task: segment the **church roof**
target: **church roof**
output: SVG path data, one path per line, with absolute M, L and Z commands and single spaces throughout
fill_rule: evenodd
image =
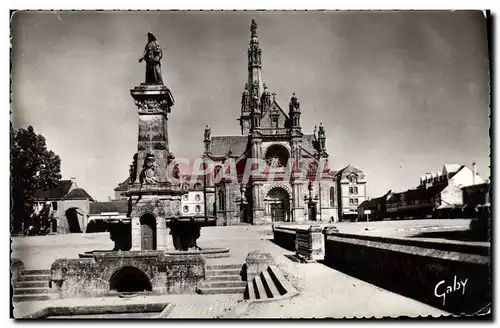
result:
M 86 199 L 93 201 L 93 199 L 84 189 L 80 188 L 76 188 L 72 190 L 66 195 L 61 199 L 65 200 L 69 200 Z
M 60 180 L 54 188 L 52 188 L 44 190 L 39 190 L 35 191 L 34 196 L 35 199 L 61 199 L 68 193 L 71 188 L 72 184 L 72 180 Z
M 226 155 L 231 149 L 232 154 L 238 156 L 242 155 L 246 149 L 248 140 L 248 136 L 214 136 L 211 140 L 211 150 L 212 155 L 217 156 L 222 156 Z
M 304 134 L 302 140 L 302 149 L 308 153 L 309 155 L 313 155 L 316 152 L 314 144 L 314 135 L 312 134 Z

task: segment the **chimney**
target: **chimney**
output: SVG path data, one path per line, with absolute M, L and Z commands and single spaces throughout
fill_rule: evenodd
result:
M 76 184 L 76 178 L 72 176 L 70 179 L 70 180 L 72 184 Z
M 474 161 L 472 164 L 473 177 L 472 180 L 472 184 L 475 185 L 476 183 L 475 184 L 476 178 L 476 164 Z

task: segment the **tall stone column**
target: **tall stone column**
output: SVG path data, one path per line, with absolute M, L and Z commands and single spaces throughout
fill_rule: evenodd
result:
M 138 217 L 132 217 L 130 222 L 131 230 L 131 243 L 132 245 L 131 250 L 133 251 L 137 251 L 141 250 L 141 229 L 140 218 Z
M 156 249 L 165 251 L 174 249 L 169 247 L 170 232 L 166 225 L 166 220 L 176 216 L 180 207 L 180 184 L 170 175 L 174 172 L 167 172 L 168 167 L 174 157 L 169 151 L 168 132 L 168 115 L 171 111 L 174 101 L 169 89 L 165 86 L 160 84 L 149 84 L 143 83 L 130 91 L 137 107 L 139 118 L 138 127 L 137 154 L 134 159 L 130 172 L 130 181 L 126 195 L 130 197 L 129 209 L 131 220 L 132 245 L 131 250 L 136 251 L 141 250 L 142 246 L 140 217 L 146 213 L 156 217 Z

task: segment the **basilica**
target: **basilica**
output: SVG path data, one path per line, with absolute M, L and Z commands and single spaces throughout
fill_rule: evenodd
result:
M 239 119 L 241 135 L 227 136 L 213 136 L 210 128 L 206 126 L 204 141 L 204 158 L 209 159 L 214 163 L 215 170 L 206 183 L 207 209 L 216 216 L 218 225 L 230 225 L 244 222 L 254 224 L 267 224 L 279 221 L 291 222 L 316 221 L 338 221 L 339 213 L 336 180 L 336 172 L 329 169 L 325 130 L 321 123 L 311 134 L 303 132 L 301 124 L 302 107 L 297 96 L 293 93 L 287 106 L 283 107 L 276 101 L 276 94 L 269 91 L 263 79 L 262 70 L 262 50 L 259 44 L 256 21 L 252 21 L 250 30 L 251 34 L 248 51 L 248 78 L 241 97 L 241 111 Z M 258 159 L 266 163 L 266 168 L 245 180 L 245 166 L 248 170 L 248 161 Z M 229 161 L 236 163 L 236 176 L 219 178 L 221 170 L 225 170 Z

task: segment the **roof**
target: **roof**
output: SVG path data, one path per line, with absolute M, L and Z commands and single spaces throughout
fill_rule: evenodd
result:
M 126 178 L 123 182 L 118 184 L 118 186 L 113 190 L 116 191 L 127 191 L 129 182 L 129 178 Z
M 248 140 L 248 136 L 215 136 L 211 138 L 211 154 L 217 156 L 224 156 L 228 154 L 229 150 L 231 150 L 232 154 L 238 156 L 242 155 L 245 151 L 247 146 Z
M 370 199 L 363 202 L 357 207 L 360 208 L 371 208 L 376 209 L 379 204 L 383 205 L 386 200 L 387 200 L 387 196 L 392 192 L 390 191 L 387 192 L 387 193 L 382 196 Z
M 461 169 L 463 165 L 455 164 L 444 164 L 443 169 L 443 173 L 446 172 L 449 174 L 449 173 L 453 173 L 456 172 Z
M 314 136 L 313 134 L 304 134 L 302 138 L 302 149 L 311 155 L 315 154 L 316 150 Z
M 52 188 L 44 190 L 39 190 L 35 191 L 34 196 L 35 199 L 61 199 L 66 195 L 67 195 L 72 185 L 72 181 L 70 180 L 60 180 L 54 188 Z
M 429 200 L 434 197 L 441 193 L 448 185 L 446 184 L 436 184 L 426 188 L 411 189 L 404 192 L 398 193 L 394 193 L 391 198 L 391 203 L 395 203 L 400 201 L 403 194 L 404 200 L 406 202 L 410 202 L 416 200 Z
M 347 178 L 347 177 L 350 173 L 354 173 L 357 174 L 362 180 L 365 177 L 363 172 L 357 168 L 349 164 L 345 167 L 337 172 L 336 175 L 338 177 L 341 179 Z
M 84 189 L 80 188 L 76 188 L 72 190 L 71 190 L 68 194 L 61 199 L 65 200 L 70 200 L 83 199 L 87 199 L 93 201 L 93 199 Z
M 90 203 L 89 211 L 89 215 L 95 214 L 99 214 L 103 212 L 116 212 L 120 213 L 125 214 L 128 212 L 128 201 L 126 200 L 114 200 L 116 201 L 104 202 L 96 202 Z

